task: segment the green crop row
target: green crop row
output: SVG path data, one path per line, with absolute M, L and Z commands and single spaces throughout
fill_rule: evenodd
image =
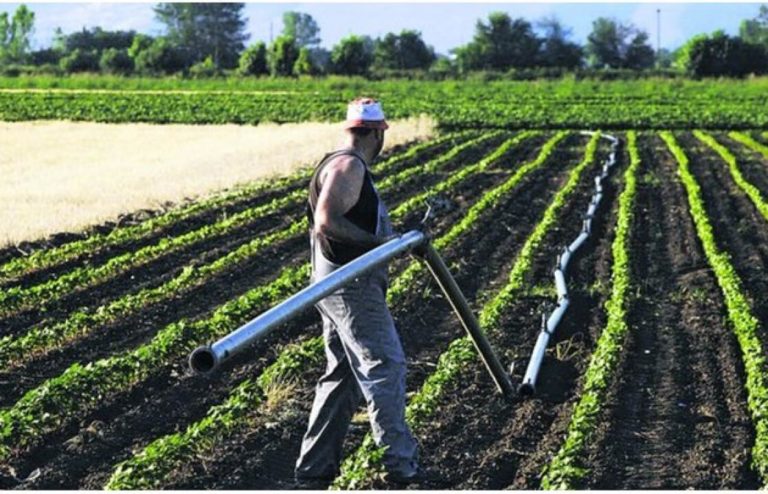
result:
M 573 411 L 566 438 L 563 445 L 544 471 L 541 486 L 545 489 L 564 489 L 573 488 L 574 483 L 588 472 L 579 466 L 578 461 L 589 438 L 595 428 L 606 390 L 614 374 L 628 329 L 627 316 L 630 294 L 631 271 L 630 260 L 630 237 L 634 214 L 633 207 L 636 195 L 637 183 L 636 175 L 640 164 L 635 132 L 630 130 L 627 134 L 630 165 L 625 173 L 625 186 L 619 198 L 619 207 L 615 238 L 612 245 L 613 264 L 611 280 L 612 284 L 610 298 L 606 304 L 607 320 L 606 326 L 600 336 L 586 372 L 582 394 Z
M 156 440 L 131 459 L 118 465 L 107 485 L 106 489 L 134 489 L 155 488 L 162 482 L 165 475 L 181 464 L 225 438 L 235 429 L 247 425 L 251 413 L 257 410 L 263 398 L 264 391 L 275 384 L 291 379 L 322 360 L 324 350 L 323 337 L 315 337 L 300 343 L 290 345 L 279 355 L 278 359 L 265 370 L 258 379 L 244 381 L 224 403 L 212 409 L 203 420 L 189 426 L 184 432 L 166 436 Z M 388 301 L 391 306 L 409 290 L 414 278 L 408 283 L 398 283 L 401 274 L 388 292 Z M 509 149 L 508 144 L 517 138 L 512 138 L 482 161 L 487 161 L 491 156 L 499 159 L 504 155 L 498 150 Z M 393 220 L 403 216 L 407 212 L 399 208 L 392 212 Z
M 93 233 L 84 239 L 71 242 L 53 248 L 38 250 L 27 256 L 13 259 L 0 266 L 0 280 L 6 281 L 23 275 L 30 272 L 55 266 L 87 254 L 91 254 L 107 247 L 119 246 L 131 241 L 135 241 L 169 226 L 204 212 L 251 198 L 258 193 L 271 189 L 296 186 L 308 179 L 313 169 L 305 167 L 284 178 L 259 180 L 254 183 L 239 187 L 234 190 L 217 194 L 212 197 L 173 209 L 163 214 L 134 225 L 116 228 L 108 233 Z M 399 153 L 374 166 L 376 173 L 385 173 L 402 162 L 412 158 L 421 152 L 441 145 L 450 140 L 457 140 L 472 134 L 471 132 L 451 133 L 434 140 L 428 141 L 411 146 L 404 153 Z
M 149 342 L 131 351 L 83 365 L 79 363 L 74 364 L 60 375 L 27 392 L 14 406 L 0 412 L 0 461 L 7 459 L 12 447 L 24 448 L 42 435 L 50 432 L 98 406 L 109 396 L 128 389 L 190 351 L 201 341 L 209 341 L 226 334 L 249 318 L 302 288 L 308 280 L 310 266 L 306 265 L 284 268 L 274 282 L 249 291 L 215 310 L 209 317 L 196 321 L 181 320 L 165 327 Z
M 264 237 L 257 238 L 209 264 L 196 268 L 188 267 L 175 278 L 157 287 L 147 288 L 135 293 L 126 295 L 96 309 L 82 309 L 70 315 L 65 321 L 48 326 L 44 325 L 34 328 L 17 339 L 10 335 L 0 339 L 0 366 L 6 368 L 20 364 L 44 352 L 76 338 L 85 336 L 95 329 L 108 323 L 134 314 L 152 304 L 166 300 L 203 283 L 208 279 L 249 259 L 274 243 L 285 240 L 306 230 L 307 222 L 305 218 L 285 229 L 278 231 Z M 474 139 L 455 147 L 444 155 L 453 158 L 459 153 L 454 153 L 455 149 L 465 150 L 468 144 L 478 144 L 485 139 Z M 432 171 L 445 162 L 441 157 L 428 163 Z
M 485 171 L 489 165 L 495 162 L 511 148 L 532 137 L 539 135 L 541 131 L 527 130 L 521 132 L 514 137 L 508 140 L 493 153 L 487 156 L 477 163 L 463 167 L 459 170 L 451 175 L 448 179 L 427 190 L 409 198 L 396 208 L 391 214 L 396 215 L 402 214 L 402 211 L 413 209 L 416 205 L 426 201 L 438 194 L 450 189 L 456 184 L 464 180 L 468 177 Z
M 700 187 L 690 170 L 688 158 L 671 132 L 662 132 L 661 136 L 678 162 L 679 174 L 687 194 L 690 212 L 705 254 L 724 296 L 728 319 L 734 331 L 741 350 L 746 376 L 747 403 L 755 428 L 755 443 L 752 449 L 752 464 L 759 476 L 764 488 L 768 485 L 768 384 L 765 377 L 767 372 L 765 353 L 758 335 L 761 331 L 760 323 L 753 313 L 742 287 L 742 283 L 731 262 L 729 255 L 718 248 L 714 230 L 707 214 Z
M 444 128 L 641 128 L 689 128 L 692 121 L 704 128 L 764 128 L 768 123 L 768 113 L 753 111 L 768 104 L 766 96 L 754 90 L 763 86 L 759 84 L 743 85 L 723 96 L 723 85 L 688 85 L 684 91 L 677 85 L 654 81 L 654 87 L 637 84 L 592 85 L 566 82 L 555 84 L 472 81 L 414 82 L 397 81 L 392 83 L 346 84 L 300 84 L 286 91 L 245 92 L 209 91 L 137 93 L 124 91 L 34 92 L 0 92 L 0 120 L 84 120 L 105 122 L 208 123 L 258 124 L 263 122 L 342 121 L 345 104 L 362 89 L 383 101 L 389 118 L 401 118 L 427 114 L 434 115 Z M 325 87 L 319 91 L 305 90 L 306 87 Z
M 761 193 L 755 186 L 745 179 L 739 168 L 736 157 L 724 146 L 720 143 L 712 136 L 704 132 L 696 130 L 692 133 L 701 141 L 717 152 L 720 156 L 727 164 L 731 175 L 735 183 L 743 190 L 753 203 L 763 217 L 768 221 L 768 205 Z
M 155 244 L 144 247 L 134 252 L 128 252 L 111 259 L 99 267 L 82 266 L 56 278 L 31 287 L 12 287 L 0 293 L 0 314 L 34 306 L 43 303 L 47 303 L 74 290 L 86 288 L 108 280 L 131 269 L 143 266 L 161 257 L 203 241 L 229 233 L 251 222 L 293 205 L 297 205 L 306 198 L 306 190 L 299 189 L 263 205 L 242 211 L 211 225 L 206 225 L 198 229 L 176 237 L 162 239 Z M 402 183 L 399 177 L 414 178 L 413 174 L 407 169 L 392 176 L 384 187 Z M 438 164 L 433 166 L 431 162 L 421 166 L 415 165 L 416 169 L 429 169 L 447 163 L 440 158 L 432 160 Z M 470 142 L 479 142 L 486 140 L 484 135 Z M 467 149 L 461 144 L 461 149 Z
M 135 314 L 151 305 L 178 296 L 194 287 L 199 286 L 212 277 L 243 263 L 274 243 L 281 241 L 306 231 L 308 221 L 304 218 L 286 229 L 278 231 L 264 237 L 259 237 L 216 260 L 203 266 L 188 266 L 178 276 L 159 286 L 144 289 L 121 297 L 108 304 L 94 309 L 84 308 L 73 313 L 64 321 L 50 325 L 42 325 L 34 327 L 19 337 L 7 336 L 0 338 L 0 367 L 7 370 L 22 364 L 52 349 L 87 335 L 106 324 Z
M 760 153 L 764 158 L 768 159 L 768 146 L 754 139 L 745 133 L 733 131 L 728 133 L 729 137 L 741 143 L 756 152 Z
M 559 131 L 545 143 L 537 157 L 533 160 L 519 167 L 513 175 L 499 187 L 497 187 L 485 195 L 471 207 L 467 214 L 444 236 L 434 242 L 434 246 L 438 251 L 454 242 L 460 235 L 469 230 L 476 221 L 480 213 L 489 207 L 493 207 L 525 178 L 531 172 L 542 166 L 560 141 L 569 135 L 569 131 Z M 423 264 L 411 264 L 399 279 L 392 283 L 392 288 L 399 291 L 398 283 L 410 284 L 414 278 L 422 275 L 425 269 Z
M 128 389 L 168 363 L 169 359 L 179 357 L 190 351 L 197 342 L 215 339 L 226 334 L 249 317 L 286 297 L 300 288 L 308 279 L 309 265 L 284 268 L 276 281 L 250 291 L 218 308 L 210 317 L 194 322 L 184 320 L 170 324 L 158 333 L 149 343 L 131 351 L 86 365 L 74 364 L 62 374 L 29 391 L 11 408 L 0 413 L 0 461 L 9 453 L 11 446 L 24 447 L 37 437 L 50 431 L 98 405 L 105 397 Z
M 479 318 L 480 325 L 487 332 L 497 332 L 499 318 L 512 299 L 512 294 L 518 292 L 523 286 L 523 276 L 531 270 L 533 255 L 548 231 L 556 224 L 557 215 L 575 190 L 586 168 L 594 163 L 600 133 L 595 133 L 587 145 L 583 160 L 569 174 L 567 182 L 557 193 L 532 232 L 512 265 L 508 282 L 481 310 Z M 478 362 L 472 341 L 469 337 L 462 337 L 452 342 L 444 353 L 439 357 L 436 369 L 426 380 L 417 394 L 412 397 L 406 409 L 406 419 L 413 431 L 423 427 L 438 408 L 441 400 L 445 399 L 445 391 L 450 384 L 456 381 L 461 371 L 471 364 Z M 381 470 L 381 463 L 374 458 L 381 458 L 382 450 L 376 446 L 370 433 L 355 453 L 344 461 L 340 475 L 334 482 L 333 487 L 339 489 L 360 489 L 366 487 L 364 483 Z M 548 150 L 545 160 L 552 148 Z

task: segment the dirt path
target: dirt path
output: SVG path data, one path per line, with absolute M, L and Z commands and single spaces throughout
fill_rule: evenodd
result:
M 326 152 L 337 147 L 343 134 L 336 123 L 267 124 L 256 126 L 221 125 L 190 125 L 112 124 L 38 121 L 15 123 L 0 122 L 0 168 L 3 178 L 0 185 L 0 246 L 31 240 L 66 231 L 73 232 L 114 218 L 122 213 L 148 208 L 157 208 L 168 202 L 177 202 L 260 178 L 284 174 L 315 161 Z M 426 138 L 434 135 L 434 123 L 426 117 L 391 122 L 385 145 L 392 146 L 417 138 Z
M 586 487 L 592 489 L 754 489 L 760 485 L 749 470 L 750 450 L 754 436 L 747 409 L 742 366 L 737 342 L 727 325 L 723 324 L 725 311 L 721 293 L 704 257 L 688 209 L 685 193 L 676 176 L 676 163 L 658 137 L 645 135 L 640 138 L 642 164 L 640 169 L 636 213 L 631 245 L 632 275 L 638 290 L 629 314 L 629 332 L 618 370 L 619 378 L 609 390 L 600 426 L 588 452 Z

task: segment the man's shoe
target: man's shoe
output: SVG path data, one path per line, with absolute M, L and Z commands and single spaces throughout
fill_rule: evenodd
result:
M 438 485 L 443 483 L 443 478 L 430 470 L 420 467 L 415 473 L 406 476 L 400 473 L 391 472 L 386 475 L 385 480 L 394 484 L 407 485 L 416 485 L 427 484 Z
M 324 477 L 304 477 L 296 476 L 294 480 L 293 487 L 300 490 L 326 490 L 334 480 L 334 478 Z

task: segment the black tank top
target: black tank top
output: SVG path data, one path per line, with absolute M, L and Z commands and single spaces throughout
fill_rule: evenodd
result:
M 365 174 L 358 201 L 344 216 L 348 220 L 360 228 L 372 234 L 376 234 L 378 218 L 379 200 L 373 184 L 373 180 L 366 164 Z M 371 249 L 348 243 L 338 242 L 318 233 L 315 240 L 319 243 L 323 256 L 330 262 L 341 265 L 354 259 Z M 316 167 L 309 184 L 309 199 L 306 213 L 311 231 L 314 227 L 314 212 L 321 189 L 319 181 L 323 169 L 332 158 L 343 155 L 355 156 L 365 164 L 364 158 L 354 150 L 348 149 L 326 154 Z

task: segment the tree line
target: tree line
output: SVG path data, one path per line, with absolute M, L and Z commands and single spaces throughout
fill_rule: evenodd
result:
M 166 28 L 163 35 L 155 37 L 133 31 L 109 31 L 97 27 L 65 34 L 57 28 L 51 48 L 31 50 L 31 36 L 34 31 L 34 12 L 22 4 L 12 16 L 7 13 L 0 14 L 0 72 L 5 74 L 97 72 L 122 75 L 159 75 L 180 74 L 191 77 L 210 77 L 235 73 L 244 76 L 316 76 L 334 74 L 370 77 L 409 76 L 455 77 L 478 72 L 543 76 L 583 70 L 645 71 L 653 69 L 699 77 L 743 77 L 747 74 L 768 74 L 768 6 L 760 6 L 757 17 L 742 21 L 738 36 L 729 36 L 722 31 L 694 36 L 674 52 L 652 49 L 647 32 L 612 18 L 601 17 L 595 20 L 584 45 L 573 42 L 571 30 L 553 16 L 532 23 L 523 18 L 513 18 L 503 12 L 494 12 L 476 22 L 474 35 L 471 41 L 450 51 L 450 56 L 437 54 L 416 30 L 404 30 L 374 39 L 364 35 L 348 35 L 329 50 L 320 46 L 320 27 L 309 14 L 291 11 L 284 13 L 282 32 L 268 44 L 260 41 L 247 46 L 243 3 L 159 3 L 153 7 L 156 18 Z

